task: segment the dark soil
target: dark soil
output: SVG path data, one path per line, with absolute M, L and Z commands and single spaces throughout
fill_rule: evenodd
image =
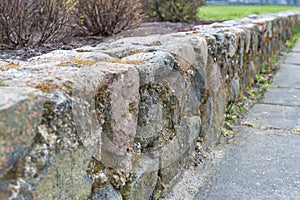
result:
M 63 50 L 70 50 L 76 48 L 78 48 L 84 46 L 95 46 L 100 43 L 103 42 L 103 37 L 68 37 L 70 38 L 66 38 L 62 41 L 57 43 L 49 43 L 38 46 L 33 46 L 25 47 L 17 49 L 0 49 L 0 59 L 10 59 L 26 61 L 27 59 L 47 53 L 51 51 L 60 49 Z
M 0 59 L 11 59 L 22 60 L 24 61 L 32 57 L 41 55 L 47 53 L 51 51 L 60 49 L 65 50 L 69 50 L 80 47 L 85 46 L 95 46 L 103 42 L 108 41 L 112 41 L 120 38 L 129 37 L 144 36 L 156 34 L 165 34 L 175 32 L 186 31 L 191 30 L 193 26 L 211 24 L 217 21 L 199 20 L 192 23 L 182 23 L 160 22 L 147 22 L 143 23 L 137 28 L 124 31 L 114 36 L 105 38 L 103 37 L 93 37 L 89 36 L 87 37 L 70 37 L 63 40 L 62 42 L 45 44 L 38 46 L 31 46 L 18 49 L 0 49 Z

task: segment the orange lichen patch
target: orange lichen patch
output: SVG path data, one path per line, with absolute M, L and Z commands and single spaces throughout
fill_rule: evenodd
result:
M 92 52 L 92 50 L 80 49 L 76 49 L 76 52 Z
M 7 86 L 5 83 L 1 82 L 0 83 L 0 87 Z
M 57 66 L 65 67 L 72 66 L 80 67 L 83 66 L 90 66 L 95 64 L 96 62 L 97 61 L 89 60 L 73 59 L 65 62 L 63 62 L 59 63 Z
M 65 62 L 62 62 L 58 64 L 57 65 L 57 66 L 66 67 L 71 65 L 73 63 L 69 61 Z
M 15 63 L 12 62 L 12 63 L 7 64 L 3 66 L 0 66 L 0 70 L 5 71 L 11 69 L 13 69 L 19 67 L 19 64 Z
M 62 86 L 58 85 L 56 85 L 48 83 L 40 83 L 36 84 L 29 84 L 30 87 L 33 87 L 42 91 L 43 92 L 47 93 L 52 91 L 61 90 L 62 90 Z
M 118 59 L 113 60 L 109 61 L 109 62 L 121 64 L 146 64 L 147 62 L 143 60 L 135 60 L 137 59 L 131 60 L 127 60 L 123 61 Z
M 144 52 L 145 51 L 138 49 L 137 49 L 130 51 L 128 54 L 128 56 L 140 53 Z
M 19 64 L 14 63 L 10 63 L 5 66 L 10 69 L 12 68 L 16 68 L 19 67 Z

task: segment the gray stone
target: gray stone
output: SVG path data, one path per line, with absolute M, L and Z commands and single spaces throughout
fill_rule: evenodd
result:
M 135 61 L 148 62 L 152 64 L 151 66 L 147 65 L 147 66 L 142 65 L 141 67 L 137 66 L 138 71 L 139 69 L 140 78 L 140 82 L 141 86 L 143 86 L 147 84 L 152 83 L 157 79 L 161 79 L 170 75 L 173 71 L 174 70 L 178 70 L 179 66 L 177 62 L 173 56 L 169 53 L 160 51 L 155 51 L 157 52 L 142 53 L 138 53 L 131 56 L 125 57 L 120 61 L 122 61 L 126 62 Z
M 190 42 L 193 46 L 195 54 L 196 61 L 198 66 L 203 69 L 205 69 L 207 65 L 208 52 L 208 48 L 207 43 L 204 37 L 199 35 L 187 35 L 188 38 L 189 36 Z
M 10 197 L 10 193 L 11 193 L 8 188 L 9 188 L 9 182 L 7 181 L 0 181 L 0 199 L 8 199 Z
M 43 94 L 37 90 L 30 88 L 2 87 L 0 87 L 0 156 L 0 178 L 7 168 L 15 163 L 20 157 L 24 156 L 29 149 L 33 142 L 33 138 L 35 137 L 35 129 L 37 125 L 41 122 L 43 100 L 41 95 Z
M 111 184 L 110 184 L 105 185 L 105 186 L 95 190 L 93 194 L 91 199 L 94 200 L 121 200 L 123 199 L 121 195 L 115 190 Z
M 200 125 L 200 117 L 189 117 L 187 121 L 185 116 L 196 115 L 200 116 L 198 110 L 200 103 L 200 96 L 202 92 L 204 84 L 204 77 L 198 71 L 206 65 L 205 58 L 197 64 L 194 57 L 194 51 L 188 43 L 183 45 L 179 42 L 176 47 L 168 41 L 164 41 L 170 36 L 164 38 L 166 39 L 161 39 L 162 44 L 161 48 L 172 52 L 172 55 L 168 53 L 159 51 L 146 53 L 139 53 L 123 58 L 122 61 L 134 61 L 139 60 L 151 63 L 151 65 L 143 63 L 135 66 L 140 74 L 140 80 L 141 87 L 140 91 L 141 99 L 139 111 L 138 131 L 136 141 L 141 145 L 143 153 L 148 146 L 155 148 L 153 153 L 160 161 L 160 168 L 163 168 L 164 173 L 161 173 L 160 179 L 165 187 L 166 192 L 175 183 L 181 171 L 182 164 L 187 157 L 192 154 Z M 193 43 L 197 51 L 203 51 L 203 41 L 194 37 Z M 174 40 L 183 40 L 182 36 L 173 35 Z M 178 124 L 173 129 L 170 124 Z M 137 183 L 141 180 L 136 179 L 133 183 Z M 186 56 L 190 62 L 184 60 Z M 179 166 L 173 163 L 181 163 Z M 195 69 L 192 63 L 196 64 Z M 177 105 L 183 105 L 179 108 Z M 132 188 L 132 192 L 136 190 Z M 142 78 L 147 76 L 147 79 Z
M 139 109 L 139 117 L 137 131 L 137 140 L 139 141 L 143 148 L 144 148 L 148 145 L 150 141 L 153 142 L 159 133 L 162 132 L 163 128 L 164 112 L 163 104 L 164 103 L 159 100 L 159 94 L 155 93 L 151 93 L 151 88 L 147 88 L 143 89 L 141 87 L 141 96 L 142 102 L 140 102 Z
M 51 150 L 56 149 L 57 151 L 76 148 L 79 145 L 78 136 L 76 133 L 76 126 L 74 123 L 72 113 L 72 100 L 70 96 L 63 91 L 55 91 L 48 93 L 45 97 L 45 101 L 43 111 L 43 123 L 38 127 L 37 132 L 39 135 L 39 142 L 46 142 Z
M 38 199 L 86 199 L 90 196 L 92 187 L 92 182 L 87 173 L 87 169 L 92 156 L 86 149 L 81 148 L 73 151 L 74 152 L 64 152 L 61 154 L 55 156 L 52 160 L 51 165 L 47 167 L 47 169 L 38 182 L 35 187 L 35 197 Z
M 62 90 L 69 94 L 71 93 L 72 89 L 72 84 L 74 81 L 74 79 L 80 68 L 80 67 L 65 66 L 65 67 L 60 66 L 56 66 L 55 64 L 50 62 L 46 64 L 44 63 L 36 65 L 30 65 L 30 64 L 19 66 L 18 67 L 3 71 L 0 71 L 0 81 L 9 86 L 20 87 L 29 87 L 36 88 L 46 93 L 56 91 L 60 91 Z M 65 75 L 68 74 L 68 76 Z
M 120 159 L 127 156 L 127 151 L 133 149 L 133 144 L 136 133 L 139 98 L 139 77 L 138 73 L 132 66 L 123 64 L 103 63 L 97 63 L 91 68 L 82 68 L 78 74 L 73 90 L 73 97 L 82 101 L 75 105 L 73 113 L 76 117 L 76 122 L 78 130 L 80 130 L 79 135 L 84 144 L 96 158 L 109 166 L 126 169 L 130 163 L 123 163 L 125 166 L 119 163 Z M 88 107 L 85 106 L 87 103 Z
M 238 98 L 240 94 L 240 86 L 238 77 L 237 72 L 232 79 L 229 84 L 229 93 L 228 102 L 235 102 Z
M 245 94 L 251 87 L 254 81 L 255 73 L 255 69 L 254 64 L 251 60 L 249 63 L 245 63 L 246 69 L 243 74 L 242 74 L 240 78 L 241 82 L 241 86 L 243 94 Z
M 206 87 L 209 88 L 210 91 L 212 96 L 217 96 L 218 93 L 221 87 L 222 88 L 224 85 L 224 83 L 221 76 L 219 65 L 216 63 L 215 63 L 212 65 L 207 67 L 206 73 L 207 75 L 206 83 Z
M 237 43 L 239 43 L 235 40 L 237 40 L 237 35 L 233 33 L 227 32 L 225 32 L 225 35 L 228 41 L 227 42 L 228 50 L 225 52 L 227 52 L 229 57 L 233 57 L 236 53 L 237 49 Z
M 47 64 L 51 63 L 55 65 L 63 66 L 74 65 L 72 66 L 78 65 L 76 66 L 81 65 L 85 63 L 87 63 L 91 65 L 97 62 L 108 61 L 110 61 L 114 59 L 112 57 L 108 55 L 98 51 L 91 47 L 83 47 L 78 49 L 72 50 L 56 50 L 40 56 L 32 58 L 29 60 L 31 65 L 34 64 L 34 65 L 43 64 Z
M 225 110 L 226 99 L 225 84 L 222 78 L 219 67 L 217 63 L 213 63 L 212 65 L 208 65 L 206 72 L 207 75 L 206 80 L 206 89 L 208 90 L 204 101 L 201 106 L 201 116 L 202 124 L 200 136 L 204 138 L 204 146 L 208 147 L 212 147 L 218 142 L 220 135 L 220 129 L 223 123 Z
M 195 54 L 199 52 L 199 46 L 202 48 L 204 40 L 203 38 L 198 37 L 196 43 L 195 42 L 196 37 L 194 40 L 193 40 L 186 36 L 181 34 L 170 34 L 168 35 L 167 35 L 163 38 L 162 43 L 161 49 L 170 53 L 173 55 L 183 70 L 185 71 L 190 67 L 188 66 L 193 66 L 198 69 L 203 68 L 205 68 L 205 54 L 201 56 Z M 205 43 L 204 45 L 204 49 L 200 50 L 201 52 L 205 51 Z M 200 58 L 200 60 L 196 60 L 196 58 Z
M 160 172 L 159 170 L 160 179 L 158 183 L 154 193 L 154 197 L 165 196 L 174 186 L 178 181 L 182 174 L 184 163 L 188 162 L 189 159 L 191 159 L 191 155 L 193 154 L 198 136 L 200 127 L 200 118 L 195 116 L 190 118 L 184 118 L 181 123 L 181 128 L 173 139 L 168 141 L 159 151 L 160 161 Z
M 191 117 L 184 117 L 181 122 L 180 125 L 180 129 L 177 130 L 176 137 L 171 140 L 167 141 L 169 142 L 159 150 L 160 156 L 160 167 L 163 168 L 167 167 L 167 166 L 176 161 L 183 159 L 183 155 L 185 155 L 187 151 L 188 153 L 189 151 L 188 155 L 192 155 L 193 152 L 195 147 L 198 136 L 201 123 L 200 118 L 199 116 L 195 116 Z
M 141 172 L 143 171 L 136 170 L 137 173 L 133 173 L 135 178 L 133 180 L 128 182 L 125 187 L 122 188 L 121 192 L 123 199 L 127 200 L 136 199 L 149 199 L 153 193 L 155 187 L 158 179 L 158 172 L 159 171 L 155 170 L 156 166 L 154 164 L 154 169 L 149 168 L 145 171 Z M 140 163 L 141 165 L 145 165 L 145 163 Z M 141 161 L 145 161 L 143 158 Z
M 184 164 L 183 163 L 188 161 L 188 155 L 187 153 L 183 155 L 181 159 L 169 164 L 167 167 L 160 169 L 159 174 L 161 178 L 158 181 L 152 196 L 153 199 L 159 199 L 167 196 L 167 195 L 173 187 L 177 184 L 181 177 L 182 177 Z

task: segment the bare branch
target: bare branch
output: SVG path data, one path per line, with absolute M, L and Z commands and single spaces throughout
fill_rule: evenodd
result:
M 144 17 L 142 13 L 141 5 L 138 0 L 77 0 L 73 14 L 73 21 L 80 33 L 86 35 L 100 35 L 107 36 L 115 34 L 120 32 L 120 31 L 138 26 L 142 21 Z

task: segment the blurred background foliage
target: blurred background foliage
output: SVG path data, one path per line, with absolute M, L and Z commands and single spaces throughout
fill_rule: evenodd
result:
M 251 14 L 260 14 L 290 10 L 299 10 L 299 7 L 293 6 L 256 5 L 248 6 L 205 6 L 205 0 L 105 0 L 0 0 L 0 49 L 12 49 L 43 44 L 49 42 L 57 42 L 69 36 L 109 36 L 117 34 L 124 30 L 137 27 L 144 21 L 154 20 L 157 21 L 182 22 L 193 23 L 198 20 L 227 20 L 241 18 Z

